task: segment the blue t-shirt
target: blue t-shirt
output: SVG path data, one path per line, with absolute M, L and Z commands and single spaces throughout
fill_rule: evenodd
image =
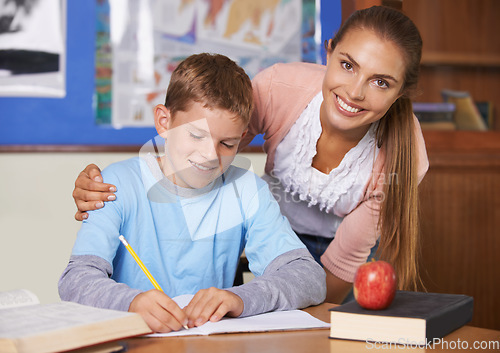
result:
M 232 166 L 220 177 L 203 189 L 187 189 L 176 186 L 163 175 L 154 157 L 147 155 L 112 164 L 102 172 L 104 181 L 117 186 L 116 201 L 107 203 L 103 208 L 89 213 L 89 218 L 83 223 L 72 251 L 72 255 L 97 255 L 112 264 L 114 280 L 144 291 L 154 287 L 119 240 L 120 233 L 124 236 L 169 297 L 184 294 L 193 294 L 201 289 L 210 287 L 227 288 L 232 287 L 239 259 L 244 248 L 250 269 L 257 277 L 262 274 L 270 262 L 283 253 L 304 247 L 291 228 L 264 181 L 250 171 Z

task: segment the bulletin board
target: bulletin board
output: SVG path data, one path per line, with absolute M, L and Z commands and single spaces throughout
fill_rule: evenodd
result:
M 67 1 L 66 96 L 61 98 L 0 97 L 0 152 L 65 151 L 75 152 L 137 151 L 139 147 L 156 135 L 156 130 L 151 127 L 115 128 L 111 126 L 96 124 L 94 115 L 93 102 L 94 87 L 95 22 L 88 19 L 96 16 L 95 1 Z M 341 18 L 340 1 L 320 0 L 321 7 L 322 41 L 331 37 L 340 24 Z M 262 143 L 262 137 L 258 137 L 251 145 L 259 147 Z

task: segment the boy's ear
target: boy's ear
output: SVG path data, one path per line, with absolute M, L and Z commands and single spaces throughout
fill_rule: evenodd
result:
M 165 138 L 165 135 L 169 127 L 171 120 L 171 114 L 169 109 L 167 108 L 162 104 L 158 104 L 154 109 L 154 115 L 155 127 L 159 135 Z

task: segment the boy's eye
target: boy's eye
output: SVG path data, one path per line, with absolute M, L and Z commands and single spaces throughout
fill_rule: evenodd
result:
M 202 136 L 200 136 L 196 135 L 191 132 L 190 131 L 190 136 L 195 139 L 202 139 Z
M 231 149 L 232 148 L 236 146 L 235 144 L 230 144 L 225 142 L 221 142 L 221 144 L 227 148 Z

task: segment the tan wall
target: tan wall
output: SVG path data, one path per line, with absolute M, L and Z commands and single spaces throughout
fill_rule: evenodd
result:
M 91 154 L 75 153 L 2 153 L 0 157 L 0 263 L 1 272 L 0 291 L 24 288 L 33 291 L 43 304 L 58 301 L 57 282 L 67 263 L 80 224 L 73 219 L 76 209 L 71 196 L 76 176 L 89 163 L 96 163 L 102 168 L 113 162 L 136 156 L 136 154 L 117 153 L 113 154 L 95 153 Z M 254 170 L 259 176 L 263 173 L 265 154 L 241 154 L 251 159 Z

